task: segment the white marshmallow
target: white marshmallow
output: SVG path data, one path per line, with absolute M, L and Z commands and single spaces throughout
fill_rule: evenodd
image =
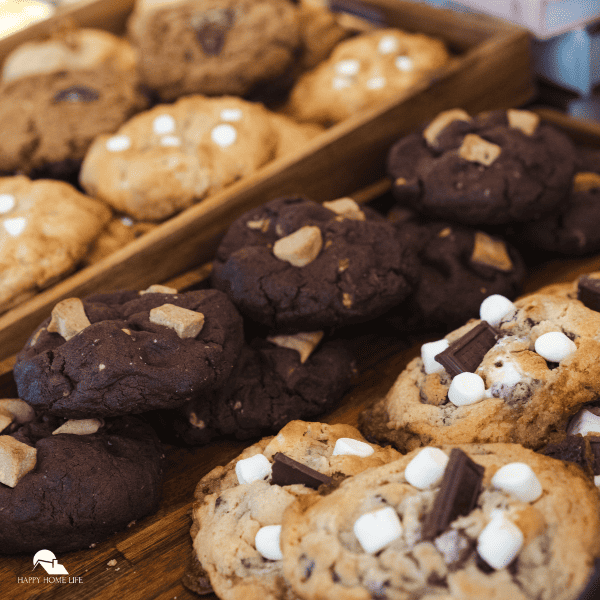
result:
M 385 36 L 380 39 L 378 46 L 378 52 L 381 54 L 390 54 L 397 51 L 399 45 L 398 41 L 395 37 L 391 36 Z
M 485 384 L 483 380 L 479 375 L 473 373 L 465 372 L 454 377 L 448 391 L 448 397 L 451 402 L 457 406 L 469 405 L 481 401 L 486 395 Z
M 486 321 L 493 326 L 498 326 L 503 318 L 516 309 L 515 304 L 505 297 L 498 294 L 494 294 L 484 299 L 480 307 L 480 319 Z
M 236 463 L 235 471 L 240 484 L 245 484 L 265 478 L 271 474 L 272 469 L 270 461 L 262 454 L 257 454 L 246 459 L 242 459 Z
M 402 527 L 398 515 L 393 507 L 389 506 L 379 510 L 361 515 L 354 523 L 353 531 L 365 552 L 372 553 L 377 552 L 402 535 Z
M 220 116 L 221 120 L 226 121 L 240 121 L 242 117 L 242 113 L 241 109 L 235 108 L 225 109 L 221 110 Z
M 4 214 L 11 211 L 14 207 L 16 203 L 14 195 L 8 194 L 0 194 L 0 213 Z
M 269 526 L 265 526 L 258 530 L 255 537 L 255 546 L 257 551 L 265 558 L 271 560 L 281 560 L 283 557 L 280 547 L 280 541 L 281 525 L 271 525 Z
M 441 449 L 430 447 L 425 447 L 407 464 L 404 475 L 408 483 L 420 489 L 426 489 L 434 487 L 438 485 L 442 479 L 449 459 L 447 455 Z
M 407 56 L 398 56 L 395 60 L 395 65 L 398 70 L 406 72 L 407 71 L 411 71 L 413 68 L 413 63 L 412 59 Z
M 596 487 L 600 487 L 600 475 L 596 475 L 595 477 L 594 475 L 594 483 Z
M 439 363 L 434 358 L 449 347 L 449 341 L 444 339 L 437 341 L 423 344 L 421 348 L 421 356 L 426 374 L 430 374 L 444 371 L 444 367 Z
M 223 148 L 229 147 L 231 145 L 235 142 L 237 138 L 237 134 L 236 129 L 232 126 L 228 124 L 221 124 L 212 129 L 211 134 L 211 139 L 218 145 Z
M 11 236 L 16 237 L 20 235 L 24 229 L 26 225 L 27 221 L 24 217 L 16 217 L 18 218 L 8 219 L 3 222 L 3 225 L 5 229 Z
M 383 77 L 373 77 L 366 81 L 366 87 L 369 89 L 379 89 L 383 88 L 386 84 L 386 79 Z
M 347 77 L 343 77 L 339 76 L 340 77 L 334 77 L 332 81 L 332 87 L 337 90 L 344 89 L 342 88 L 350 87 L 353 83 L 351 79 Z
M 585 409 L 581 409 L 575 416 L 569 425 L 567 433 L 570 435 L 575 435 L 579 434 L 585 437 L 587 434 L 596 434 L 600 435 L 600 417 Z
M 535 351 L 548 361 L 558 363 L 567 358 L 577 350 L 577 345 L 562 332 L 550 332 L 540 336 L 535 343 Z
M 528 464 L 519 462 L 515 462 L 502 466 L 493 476 L 491 482 L 493 486 L 511 494 L 519 500 L 523 502 L 535 502 L 542 494 L 543 490 L 540 482 L 535 473 Z
M 181 146 L 181 137 L 171 135 L 161 136 L 160 145 L 166 147 L 176 147 Z
M 109 138 L 106 142 L 106 149 L 113 152 L 125 151 L 131 147 L 131 140 L 128 136 L 124 135 L 118 135 Z
M 509 565 L 518 554 L 522 547 L 524 541 L 524 537 L 522 531 L 506 517 L 503 511 L 500 511 L 493 516 L 491 520 L 478 537 L 477 546 L 477 551 L 487 564 L 496 569 L 502 569 Z
M 348 59 L 337 62 L 334 68 L 335 72 L 339 75 L 352 76 L 357 74 L 360 69 L 360 62 L 357 60 L 351 59 Z
M 367 457 L 374 453 L 374 448 L 370 445 L 364 442 L 350 438 L 340 438 L 336 441 L 332 455 L 354 455 L 362 457 Z
M 158 135 L 162 135 L 171 133 L 175 131 L 176 127 L 176 121 L 171 115 L 165 114 L 155 118 L 153 122 L 153 132 Z

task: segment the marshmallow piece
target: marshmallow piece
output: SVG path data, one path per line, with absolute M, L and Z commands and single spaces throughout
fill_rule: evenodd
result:
M 520 130 L 525 134 L 529 136 L 533 135 L 538 126 L 541 118 L 536 114 L 530 111 L 513 109 L 507 110 L 507 115 L 509 126 Z
M 354 83 L 349 77 L 341 76 L 337 76 L 332 79 L 332 85 L 333 89 L 340 90 L 350 86 Z
M 221 124 L 212 129 L 211 134 L 211 138 L 213 142 L 222 148 L 226 148 L 232 145 L 236 141 L 237 137 L 237 133 L 236 129 L 232 126 L 228 124 Z
M 4 214 L 9 212 L 15 207 L 16 203 L 15 197 L 11 194 L 0 194 L 0 214 Z
M 324 331 L 317 331 L 315 332 L 302 332 L 291 335 L 286 335 L 268 336 L 266 340 L 280 347 L 296 350 L 300 355 L 300 362 L 304 363 L 324 336 Z
M 297 267 L 302 267 L 310 263 L 317 257 L 321 250 L 323 243 L 320 229 L 316 226 L 304 226 L 289 235 L 279 239 L 273 244 L 273 253 L 278 259 L 286 261 Z
M 90 435 L 95 433 L 104 425 L 104 421 L 102 419 L 94 418 L 89 419 L 73 420 L 68 420 L 55 430 L 52 433 L 52 435 L 64 434 L 83 435 Z
M 254 481 L 264 479 L 271 474 L 272 469 L 270 461 L 262 454 L 257 454 L 246 459 L 239 460 L 236 464 L 235 469 L 239 484 L 244 484 L 251 483 Z
M 164 147 L 179 147 L 182 143 L 181 138 L 177 136 L 168 135 L 160 138 L 160 145 Z M 177 162 L 174 164 L 178 164 Z
M 444 371 L 444 367 L 440 363 L 435 360 L 435 356 L 436 356 L 448 348 L 449 344 L 448 340 L 443 339 L 438 341 L 428 343 L 421 345 L 421 357 L 423 362 L 425 373 L 429 375 L 430 374 Z
M 586 192 L 591 190 L 600 188 L 600 174 L 595 173 L 591 172 L 580 172 L 575 174 L 573 181 L 572 192 Z
M 492 519 L 479 535 L 477 543 L 477 551 L 483 560 L 494 569 L 501 569 L 507 567 L 519 553 L 522 547 L 524 540 L 524 536 L 521 530 L 505 516 L 504 511 L 499 511 L 492 518 Z
M 234 122 L 242 120 L 242 110 L 238 108 L 231 108 L 229 109 L 222 109 L 220 113 L 220 119 L 224 121 L 230 121 Z
M 581 409 L 576 415 L 569 425 L 567 432 L 570 435 L 580 435 L 584 437 L 590 434 L 596 434 L 600 435 L 600 416 L 599 416 L 585 409 Z
M 406 72 L 413 70 L 414 63 L 410 57 L 401 55 L 396 58 L 394 64 L 399 71 Z
M 389 506 L 379 510 L 361 515 L 354 523 L 353 530 L 355 535 L 365 552 L 373 554 L 377 552 L 389 544 L 402 535 L 402 526 L 399 518 L 394 508 Z
M 350 438 L 340 438 L 336 441 L 332 455 L 334 456 L 339 455 L 353 455 L 361 457 L 368 457 L 374 453 L 374 448 L 367 443 Z
M 423 132 L 423 136 L 429 145 L 435 145 L 438 136 L 448 125 L 457 120 L 466 121 L 466 122 L 471 121 L 471 117 L 463 109 L 453 109 L 441 112 L 436 117 L 425 129 Z
M 378 47 L 378 52 L 381 54 L 390 54 L 395 52 L 398 50 L 399 44 L 398 40 L 394 36 L 386 35 L 379 40 Z
M 486 321 L 493 326 L 498 326 L 503 318 L 516 309 L 515 304 L 505 297 L 499 294 L 494 294 L 484 299 L 484 300 L 480 306 L 480 310 L 479 312 L 481 320 Z
M 475 162 L 485 166 L 489 166 L 497 159 L 501 152 L 501 147 L 486 140 L 475 134 L 466 134 L 458 151 L 459 156 L 470 162 Z
M 7 427 L 12 421 L 22 424 L 32 421 L 35 417 L 35 413 L 32 407 L 21 399 L 0 399 L 0 414 L 8 418 L 9 422 L 4 425 L 4 428 L 0 423 L 0 431 Z
M 204 323 L 204 315 L 201 313 L 170 304 L 164 304 L 150 310 L 150 322 L 168 327 L 174 330 L 181 339 L 188 338 L 194 338 L 202 330 Z
M 59 333 L 64 339 L 68 341 L 91 324 L 85 313 L 82 301 L 77 298 L 68 298 L 57 303 L 53 309 L 51 315 L 51 319 L 46 331 Z
M 358 220 L 363 221 L 367 218 L 364 213 L 360 208 L 360 206 L 351 198 L 345 197 L 330 201 L 323 202 L 323 206 L 328 209 L 339 215 L 352 220 Z
M 594 484 L 596 487 L 600 487 L 600 475 L 596 475 L 595 477 L 594 475 Z
M 540 482 L 535 473 L 528 464 L 519 462 L 515 462 L 502 466 L 493 476 L 491 482 L 493 486 L 511 494 L 519 500 L 523 502 L 535 502 L 542 494 L 543 490 Z
M 177 289 L 170 287 L 156 284 L 149 286 L 145 291 L 139 291 L 140 295 L 151 293 L 173 294 L 177 294 Z
M 23 231 L 27 223 L 26 218 L 22 217 L 17 217 L 15 218 L 7 219 L 2 223 L 5 229 L 12 237 L 16 237 L 20 235 Z
M 536 341 L 534 346 L 536 352 L 548 361 L 558 363 L 567 358 L 577 350 L 577 345 L 562 332 L 549 332 L 540 336 Z
M 430 447 L 425 447 L 407 464 L 404 475 L 409 484 L 422 490 L 433 488 L 441 482 L 449 459 L 447 455 L 441 449 Z
M 347 76 L 354 76 L 359 72 L 360 68 L 360 61 L 352 59 L 347 59 L 337 62 L 334 67 L 335 71 L 338 75 Z
M 109 138 L 106 142 L 106 150 L 113 152 L 118 152 L 128 150 L 131 146 L 131 140 L 128 136 L 124 135 L 117 135 Z
M 374 90 L 383 88 L 386 84 L 386 79 L 383 77 L 375 77 L 368 79 L 365 84 L 368 89 L 372 89 Z
M 163 114 L 155 118 L 153 122 L 153 132 L 158 135 L 162 135 L 172 133 L 176 130 L 176 121 L 171 115 L 167 114 Z
M 486 395 L 485 384 L 482 378 L 475 373 L 463 372 L 453 378 L 448 393 L 448 397 L 451 402 L 457 406 L 469 405 L 481 401 Z
M 0 436 L 0 483 L 8 486 L 14 488 L 21 478 L 35 467 L 37 452 L 35 448 L 23 443 L 8 435 Z
M 283 557 L 280 547 L 280 543 L 281 525 L 271 525 L 269 526 L 265 526 L 258 530 L 255 537 L 255 546 L 257 551 L 265 558 L 271 560 L 281 560 Z

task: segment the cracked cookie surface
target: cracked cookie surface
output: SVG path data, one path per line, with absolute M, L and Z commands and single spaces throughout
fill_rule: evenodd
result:
M 374 211 L 363 207 L 364 219 L 348 218 L 303 197 L 284 197 L 272 201 L 247 213 L 232 224 L 217 250 L 212 277 L 213 286 L 227 293 L 242 313 L 258 323 L 279 331 L 308 331 L 369 320 L 403 300 L 411 291 L 417 278 L 417 266 L 413 249 L 399 241 L 392 225 Z M 297 266 L 276 256 L 275 251 L 278 242 L 296 235 L 303 227 L 322 239 L 322 247 L 315 257 L 303 266 Z
M 91 324 L 67 341 L 60 333 L 48 331 L 50 318 L 43 322 L 17 357 L 14 374 L 20 397 L 36 409 L 56 415 L 77 418 L 120 415 L 162 408 L 174 408 L 223 384 L 230 373 L 243 343 L 242 318 L 225 295 L 215 289 L 182 293 L 144 293 L 130 291 L 91 295 L 83 300 L 83 308 Z M 173 305 L 204 316 L 204 324 L 197 336 L 181 338 L 174 329 L 151 320 L 150 311 L 164 305 Z

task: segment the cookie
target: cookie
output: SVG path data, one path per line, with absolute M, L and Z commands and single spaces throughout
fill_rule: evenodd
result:
M 281 560 L 265 558 L 258 549 L 255 539 L 261 528 L 280 525 L 284 509 L 297 498 L 312 491 L 322 481 L 333 480 L 320 489 L 323 494 L 345 477 L 391 461 L 400 456 L 392 449 L 369 445 L 353 426 L 339 424 L 333 425 L 292 421 L 274 437 L 266 438 L 244 450 L 241 455 L 223 467 L 217 467 L 200 480 L 196 488 L 191 533 L 195 554 L 205 574 L 202 580 L 197 581 L 206 592 L 212 588 L 221 599 L 262 598 L 272 600 L 284 598 L 294 598 L 282 576 Z
M 252 320 L 277 331 L 313 331 L 335 326 L 367 321 L 402 301 L 411 291 L 417 276 L 414 253 L 408 245 L 402 245 L 395 234 L 394 227 L 374 211 L 359 207 L 352 199 L 341 199 L 322 205 L 301 197 L 282 197 L 246 213 L 231 225 L 218 248 L 213 264 L 212 283 L 216 288 L 225 291 L 243 314 Z
M 307 334 L 276 336 L 265 339 L 257 338 L 244 347 L 232 373 L 225 384 L 210 397 L 203 397 L 189 403 L 182 408 L 183 415 L 175 420 L 174 425 L 181 439 L 190 444 L 203 444 L 219 436 L 234 436 L 241 440 L 268 434 L 278 430 L 292 420 L 314 418 L 334 406 L 349 389 L 355 371 L 354 358 L 340 341 L 321 341 L 324 332 L 312 332 Z
M 582 302 L 556 294 L 532 294 L 513 303 L 504 297 L 492 296 L 485 300 L 479 312 L 487 321 L 473 320 L 441 340 L 422 345 L 421 356 L 412 360 L 398 378 L 386 396 L 361 415 L 361 430 L 369 439 L 391 442 L 403 452 L 429 443 L 515 442 L 534 449 L 544 446 L 550 433 L 563 429 L 567 421 L 584 404 L 595 400 L 600 393 L 600 367 L 597 360 L 600 349 L 600 313 L 586 307 Z
M 215 290 L 203 290 L 178 294 L 175 289 L 153 286 L 144 292 L 128 291 L 90 295 L 82 301 L 76 298 L 65 299 L 55 306 L 50 317 L 41 324 L 18 355 L 14 369 L 14 377 L 20 397 L 37 410 L 64 417 L 79 418 L 121 415 L 162 408 L 173 408 L 204 395 L 225 382 L 241 349 L 243 338 L 242 319 L 225 295 Z
M 232 97 L 211 98 L 195 95 L 181 99 L 172 105 L 159 105 L 132 118 L 113 135 L 98 136 L 87 153 L 81 169 L 80 180 L 82 187 L 92 195 L 103 199 L 117 210 L 139 220 L 162 220 L 184 209 L 242 177 L 250 174 L 280 153 L 290 152 L 290 144 L 304 142 L 318 132 L 295 125 L 284 119 L 271 120 L 272 113 L 259 104 Z M 282 132 L 278 130 L 284 120 Z
M 131 116 L 147 107 L 147 99 L 139 90 L 139 80 L 136 74 L 136 54 L 128 42 L 103 30 L 91 29 L 77 29 L 64 32 L 46 41 L 27 42 L 17 47 L 4 62 L 0 87 L 0 128 L 3 133 L 0 145 L 0 172 L 7 174 L 22 173 L 37 177 L 75 178 L 82 160 L 89 146 L 97 135 L 113 132 Z
M 4 468 L 8 463 L 14 466 L 16 457 L 33 455 L 33 467 L 13 485 L 7 485 L 6 480 L 0 481 L 0 554 L 30 553 L 49 547 L 56 553 L 86 548 L 101 541 L 135 521 L 156 511 L 159 505 L 162 476 L 162 448 L 153 430 L 136 418 L 126 417 L 101 421 L 95 418 L 97 430 L 80 427 L 81 421 L 66 421 L 56 417 L 44 416 L 0 434 L 0 462 Z
M 352 116 L 362 110 L 373 107 L 397 97 L 447 64 L 450 58 L 442 41 L 422 34 L 410 34 L 397 29 L 382 29 L 364 33 L 338 43 L 329 58 L 299 78 L 292 90 L 285 109 L 286 113 L 301 121 L 313 121 L 327 126 Z
M 400 331 L 446 327 L 455 327 L 469 319 L 478 317 L 480 304 L 488 296 L 499 294 L 513 300 L 520 292 L 526 271 L 524 262 L 518 251 L 504 240 L 475 229 L 447 222 L 422 220 L 412 211 L 400 208 L 392 210 L 388 216 L 396 226 L 398 234 L 405 243 L 410 243 L 416 251 L 420 265 L 420 275 L 414 291 L 406 300 L 386 314 L 385 320 Z
M 24 175 L 0 178 L 0 243 L 2 250 L 0 261 L 0 313 L 21 303 L 68 274 L 86 254 L 88 247 L 100 233 L 113 214 L 105 204 L 82 194 L 65 182 L 46 180 L 32 181 Z
M 573 145 L 567 136 L 548 124 L 541 122 L 535 113 L 520 110 L 494 111 L 472 117 L 459 108 L 441 113 L 421 131 L 402 138 L 390 149 L 387 159 L 387 171 L 393 182 L 393 193 L 399 204 L 411 207 L 425 216 L 450 220 L 471 225 L 494 225 L 538 219 L 558 208 L 569 190 L 575 166 L 575 154 Z
M 280 541 L 285 578 L 296 594 L 304 600 L 327 598 L 345 599 L 390 598 L 460 598 L 464 600 L 554 598 L 564 600 L 575 600 L 591 575 L 598 552 L 597 538 L 600 526 L 598 494 L 579 469 L 511 443 L 422 449 L 379 467 L 369 469 L 346 480 L 328 496 L 303 495 L 284 512 Z
M 297 9 L 287 0 L 168 0 L 156 3 L 149 0 L 137 0 L 127 25 L 129 37 L 140 53 L 140 70 L 143 81 L 165 101 L 171 101 L 183 95 L 197 93 L 208 95 L 244 95 L 258 82 L 281 75 L 292 63 L 300 43 Z

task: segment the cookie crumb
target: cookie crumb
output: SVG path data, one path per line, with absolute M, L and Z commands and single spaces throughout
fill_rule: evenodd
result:
M 113 567 L 117 565 L 117 560 L 115 559 L 111 559 L 111 560 L 107 562 L 107 566 L 112 567 Z
M 458 151 L 459 156 L 470 162 L 475 162 L 485 166 L 489 166 L 501 155 L 501 147 L 486 140 L 475 134 L 467 134 L 464 138 L 462 143 Z

